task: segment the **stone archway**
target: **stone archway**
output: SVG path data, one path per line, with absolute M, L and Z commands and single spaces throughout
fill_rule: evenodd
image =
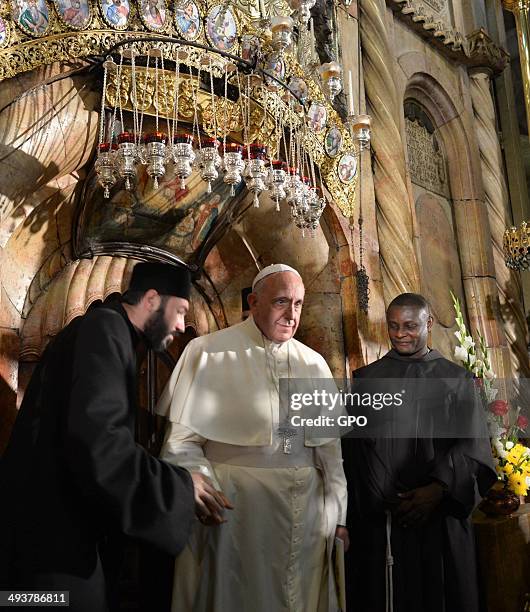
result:
M 413 100 L 423 107 L 430 118 L 442 142 L 446 155 L 451 204 L 453 208 L 467 314 L 472 331 L 479 329 L 486 339 L 487 345 L 491 348 L 494 368 L 500 378 L 510 376 L 511 370 L 509 351 L 499 314 L 498 303 L 498 293 L 493 262 L 492 243 L 479 163 L 477 144 L 475 138 L 466 122 L 466 115 L 456 109 L 451 97 L 441 84 L 429 74 L 417 71 L 410 76 L 405 92 L 405 100 Z

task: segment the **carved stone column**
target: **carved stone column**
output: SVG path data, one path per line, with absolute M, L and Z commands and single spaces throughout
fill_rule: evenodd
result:
M 512 373 L 527 377 L 530 373 L 527 349 L 527 328 L 522 305 L 522 289 L 519 273 L 510 270 L 505 266 L 502 244 L 504 230 L 511 222 L 509 195 L 504 171 L 503 160 L 496 128 L 494 103 L 491 95 L 490 82 L 491 72 L 487 69 L 475 69 L 469 73 L 476 134 L 480 153 L 481 169 L 493 249 L 493 258 L 500 303 L 500 316 L 510 349 L 510 357 Z
M 374 183 L 377 211 L 377 221 L 385 302 L 389 303 L 395 296 L 403 292 L 418 292 L 420 287 L 419 270 L 413 240 L 413 217 L 410 194 L 407 187 L 404 145 L 400 129 L 400 123 L 403 112 L 401 100 L 397 99 L 393 73 L 396 63 L 389 45 L 389 33 L 385 24 L 386 4 L 384 0 L 360 0 L 361 16 L 361 35 L 365 89 L 372 121 L 372 146 L 375 154 Z

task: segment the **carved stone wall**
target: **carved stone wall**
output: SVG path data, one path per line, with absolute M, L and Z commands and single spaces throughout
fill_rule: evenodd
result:
M 490 77 L 487 71 L 473 72 L 470 80 L 476 131 L 479 144 L 483 181 L 488 212 L 488 217 L 492 238 L 495 273 L 499 295 L 498 309 L 509 344 L 513 373 L 528 377 L 530 373 L 528 361 L 527 338 L 528 334 L 524 311 L 522 307 L 522 291 L 520 273 L 511 270 L 505 265 L 502 244 L 504 231 L 511 223 L 508 189 L 504 173 L 504 164 L 497 133 L 494 105 L 490 88 Z
M 495 279 L 492 244 L 481 174 L 479 146 L 475 132 L 472 103 L 467 72 L 463 67 L 458 68 L 423 42 L 401 23 L 396 21 L 394 25 L 394 44 L 400 70 L 397 74 L 398 91 L 405 101 L 413 100 L 426 111 L 435 129 L 435 134 L 447 158 L 447 173 L 465 300 L 471 330 L 480 329 L 492 350 L 494 365 L 499 376 L 509 375 L 511 370 L 509 354 L 501 320 L 494 307 L 498 294 Z M 420 269 L 424 266 L 421 251 L 420 228 L 415 218 L 415 237 L 420 260 Z M 438 278 L 429 277 L 423 283 L 435 283 L 448 292 L 449 288 Z M 402 132 L 406 132 L 404 117 Z
M 405 148 L 401 130 L 402 102 L 397 93 L 395 79 L 396 70 L 394 50 L 390 46 L 390 32 L 387 26 L 387 10 L 384 0 L 362 0 L 361 5 L 361 37 L 363 53 L 364 79 L 367 99 L 373 123 L 372 142 L 375 157 L 374 164 L 374 183 L 377 212 L 377 222 L 383 279 L 384 298 L 387 304 L 400 293 L 419 290 L 419 270 L 413 243 L 413 217 L 410 193 L 408 189 L 404 153 Z

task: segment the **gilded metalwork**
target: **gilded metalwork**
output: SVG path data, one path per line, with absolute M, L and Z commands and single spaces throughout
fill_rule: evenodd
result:
M 511 269 L 526 270 L 530 267 L 530 225 L 523 221 L 520 228 L 512 227 L 504 232 L 503 243 L 503 248 L 506 265 Z
M 270 154 L 282 158 L 284 151 L 278 151 L 282 133 L 278 128 L 277 117 L 281 117 L 286 130 L 292 126 L 300 131 L 303 116 L 302 107 L 285 101 L 290 97 L 283 89 L 273 92 L 260 83 L 251 84 L 250 123 L 246 135 L 244 128 L 244 109 L 241 99 L 236 102 L 215 96 L 217 115 L 214 119 L 211 103 L 211 92 L 197 89 L 197 77 L 190 77 L 190 70 L 210 72 L 217 78 L 224 78 L 227 60 L 216 53 L 183 45 L 179 47 L 172 41 L 157 43 L 167 60 L 176 60 L 182 65 L 178 93 L 179 120 L 190 125 L 193 121 L 195 99 L 200 126 L 208 136 L 228 139 L 242 143 L 245 138 L 250 142 L 259 142 L 268 146 Z M 119 42 L 129 39 L 140 39 L 151 35 L 135 5 L 127 7 L 129 0 L 88 0 L 91 16 L 86 29 L 74 31 L 66 19 L 59 19 L 54 11 L 50 11 L 46 36 L 32 37 L 20 27 L 15 27 L 13 19 L 0 9 L 0 16 L 4 19 L 6 35 L 0 39 L 0 81 L 54 62 L 70 61 L 92 56 L 103 56 Z M 321 169 L 322 176 L 337 205 L 346 216 L 353 213 L 354 192 L 356 181 L 346 185 L 338 180 L 337 169 L 338 159 L 326 157 L 324 146 L 326 130 L 316 133 L 310 130 L 304 130 L 302 146 Z M 159 76 L 165 84 L 155 97 L 154 74 L 138 68 L 136 107 L 149 115 L 155 115 L 158 107 L 159 117 L 172 116 L 174 103 L 174 73 L 159 71 Z M 324 98 L 323 93 L 311 74 L 303 70 L 295 57 L 290 53 L 285 53 L 283 59 L 285 66 L 285 78 L 303 78 L 308 88 L 307 98 L 325 107 L 329 125 L 336 125 L 342 136 L 344 152 L 353 150 L 353 143 L 347 129 L 333 108 Z M 244 34 L 259 37 L 264 53 L 271 53 L 270 40 L 263 36 L 262 20 L 254 21 L 249 15 L 256 16 L 259 9 L 249 0 L 246 9 L 242 8 L 247 0 L 239 0 L 230 6 L 236 20 L 238 35 Z M 112 107 L 119 96 L 123 109 L 131 110 L 133 101 L 132 97 L 130 68 L 124 65 L 118 80 L 118 71 L 110 75 L 106 95 L 106 103 Z M 186 0 L 176 0 L 180 4 L 168 6 L 164 31 L 171 38 L 183 38 L 183 28 L 178 26 L 176 11 L 186 6 Z M 199 33 L 194 33 L 197 43 L 208 44 L 203 23 L 207 10 L 204 4 L 193 0 L 198 8 L 201 25 Z M 290 11 L 283 0 L 266 0 L 267 12 L 271 15 Z M 115 7 L 123 7 L 121 13 L 124 26 L 112 21 L 108 14 L 111 4 Z M 139 53 L 145 55 L 152 43 L 135 43 Z M 239 54 L 238 39 L 229 52 Z

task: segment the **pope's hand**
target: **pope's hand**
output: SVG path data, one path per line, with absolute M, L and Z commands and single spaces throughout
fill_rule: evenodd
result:
M 211 480 L 199 472 L 193 472 L 191 475 L 193 481 L 196 510 L 196 514 L 202 523 L 208 525 L 218 525 L 227 521 L 223 516 L 223 509 L 233 509 L 232 505 L 226 497 L 221 491 L 216 490 Z
M 349 548 L 350 543 L 348 530 L 346 527 L 342 526 L 337 526 L 336 528 L 335 537 L 339 538 L 339 539 L 343 540 L 344 544 L 344 551 L 347 552 Z

